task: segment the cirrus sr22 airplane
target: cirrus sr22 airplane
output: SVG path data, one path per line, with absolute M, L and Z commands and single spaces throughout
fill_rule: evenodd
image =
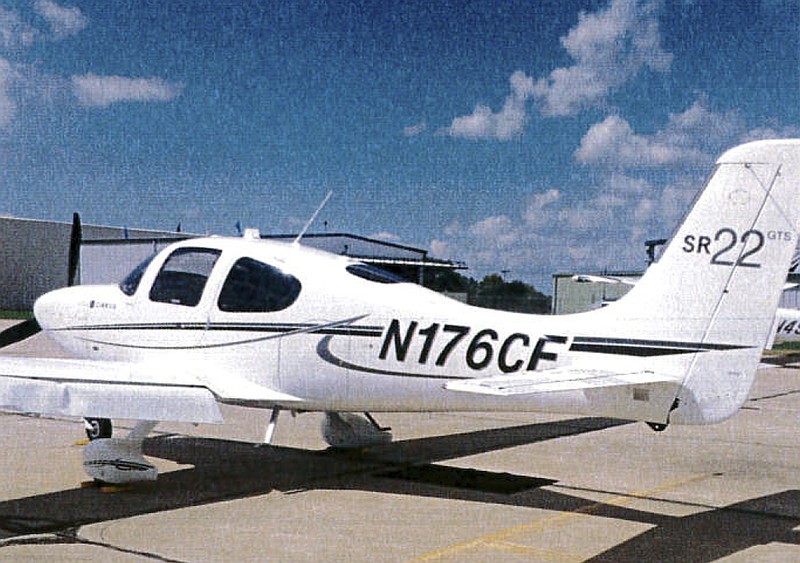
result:
M 657 430 L 669 424 L 710 424 L 732 417 L 747 398 L 763 348 L 768 343 L 778 301 L 795 246 L 800 208 L 800 139 L 748 143 L 726 151 L 660 259 L 624 298 L 600 310 L 564 316 L 539 316 L 488 310 L 465 305 L 346 257 L 256 237 L 191 239 L 170 246 L 132 271 L 118 286 L 72 286 L 45 294 L 35 302 L 34 321 L 76 359 L 0 357 L 0 409 L 86 418 L 94 438 L 84 449 L 84 469 L 96 481 L 119 483 L 156 479 L 157 469 L 142 456 L 142 441 L 159 421 L 221 423 L 220 402 L 273 410 L 264 441 L 269 442 L 279 410 L 324 411 L 323 436 L 335 447 L 363 447 L 392 439 L 368 414 L 365 419 L 353 412 L 523 411 L 605 416 L 647 422 Z M 139 421 L 127 437 L 111 437 L 110 418 Z

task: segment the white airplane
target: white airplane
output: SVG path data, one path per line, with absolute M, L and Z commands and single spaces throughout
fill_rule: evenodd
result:
M 535 316 L 482 309 L 465 305 L 351 259 L 288 243 L 263 241 L 251 231 L 242 238 L 205 238 L 177 242 L 135 269 L 117 286 L 72 286 L 43 295 L 34 305 L 36 323 L 78 359 L 0 357 L 0 409 L 89 418 L 96 438 L 84 448 L 84 468 L 92 479 L 115 484 L 156 478 L 157 469 L 142 456 L 142 441 L 159 421 L 222 423 L 219 402 L 273 410 L 264 441 L 269 443 L 279 410 L 324 411 L 323 436 L 332 446 L 357 447 L 390 441 L 389 431 L 353 412 L 530 411 L 603 416 L 644 421 L 661 430 L 668 424 L 710 424 L 731 417 L 745 402 L 769 333 L 795 244 L 800 207 L 800 139 L 749 143 L 729 150 L 718 160 L 714 173 L 662 256 L 624 298 L 600 310 L 565 316 Z M 110 418 L 140 421 L 126 438 L 111 437 Z

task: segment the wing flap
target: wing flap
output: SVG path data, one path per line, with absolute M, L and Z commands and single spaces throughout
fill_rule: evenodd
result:
M 544 393 L 593 389 L 608 387 L 633 386 L 662 383 L 677 383 L 674 378 L 647 370 L 616 371 L 591 368 L 564 367 L 543 371 L 503 376 L 452 381 L 444 385 L 446 389 L 456 391 L 487 395 L 502 396 L 528 395 Z
M 230 374 L 219 377 L 209 376 L 201 378 L 204 383 L 221 401 L 232 403 L 275 404 L 287 404 L 301 402 L 301 398 L 286 394 Z
M 198 381 L 177 370 L 173 371 L 162 365 L 159 369 L 119 362 L 99 362 L 48 358 L 0 357 L 0 409 L 54 415 L 204 423 L 222 423 L 222 418 L 214 394 Z

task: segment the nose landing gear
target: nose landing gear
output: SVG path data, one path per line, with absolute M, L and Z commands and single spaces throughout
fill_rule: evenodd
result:
M 111 420 L 105 419 L 86 419 L 87 431 L 90 441 L 83 451 L 83 464 L 85 472 L 97 483 L 107 483 L 116 485 L 155 480 L 158 473 L 157 468 L 142 456 L 142 444 L 144 439 L 158 422 L 140 421 L 125 438 L 111 438 L 112 430 Z

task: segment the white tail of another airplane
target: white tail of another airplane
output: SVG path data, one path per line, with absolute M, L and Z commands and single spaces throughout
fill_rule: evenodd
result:
M 775 313 L 797 239 L 797 223 L 800 216 L 800 140 L 775 140 L 750 143 L 733 148 L 721 156 L 709 181 L 657 263 L 652 265 L 637 285 L 620 301 L 596 313 L 604 326 L 603 335 L 619 342 L 631 339 L 665 350 L 656 361 L 683 380 L 670 420 L 679 423 L 711 423 L 731 416 L 747 398 L 763 348 L 769 340 Z

